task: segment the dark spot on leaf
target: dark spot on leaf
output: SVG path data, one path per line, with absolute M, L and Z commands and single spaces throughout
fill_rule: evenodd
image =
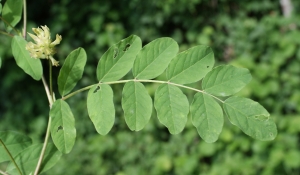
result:
M 209 66 L 206 67 L 209 68 Z
M 60 126 L 57 128 L 57 133 L 59 130 L 63 130 L 63 128 L 64 127 Z
M 118 52 L 119 52 L 118 48 L 116 48 L 115 47 L 114 52 L 113 58 L 116 58 L 118 56 Z
M 98 85 L 97 87 L 94 91 L 93 93 L 96 93 L 100 88 Z
M 124 51 L 124 52 L 128 50 L 131 45 L 128 43 L 127 43 L 123 51 Z

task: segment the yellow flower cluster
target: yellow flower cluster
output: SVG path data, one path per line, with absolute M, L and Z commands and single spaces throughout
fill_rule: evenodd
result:
M 54 59 L 53 56 L 56 52 L 54 47 L 60 43 L 62 39 L 61 35 L 56 34 L 56 38 L 55 41 L 52 42 L 50 36 L 50 31 L 48 27 L 46 26 L 41 26 L 41 28 L 34 28 L 32 29 L 35 34 L 35 35 L 28 33 L 30 36 L 35 42 L 36 43 L 30 42 L 28 42 L 26 46 L 26 51 L 27 49 L 30 53 L 31 57 L 38 59 L 50 59 L 52 63 L 52 65 L 57 66 L 59 65 L 59 62 Z

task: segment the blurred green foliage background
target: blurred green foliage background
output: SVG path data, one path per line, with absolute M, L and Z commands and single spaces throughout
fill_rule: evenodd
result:
M 166 36 L 174 38 L 179 44 L 181 51 L 198 44 L 210 45 L 214 50 L 217 64 L 232 64 L 250 69 L 254 80 L 238 94 L 254 99 L 266 107 L 276 121 L 278 128 L 278 136 L 274 141 L 268 142 L 257 141 L 247 136 L 226 120 L 222 133 L 218 141 L 212 144 L 205 143 L 198 135 L 190 120 L 182 133 L 178 135 L 170 135 L 167 129 L 159 123 L 154 113 L 147 127 L 139 132 L 131 132 L 126 125 L 120 103 L 122 85 L 113 85 L 117 113 L 114 127 L 106 137 L 98 135 L 88 117 L 86 107 L 86 91 L 68 100 L 76 119 L 77 139 L 74 147 L 70 154 L 64 155 L 57 165 L 45 174 L 68 175 L 76 174 L 95 175 L 202 175 L 250 175 L 254 174 L 267 175 L 295 175 L 300 174 L 300 74 L 300 1 L 292 0 L 293 12 L 290 17 L 285 17 L 279 0 L 255 0 L 249 1 L 227 0 L 151 0 L 89 0 L 63 0 L 59 1 L 51 0 L 38 1 L 28 0 L 28 29 L 46 24 L 51 30 L 53 37 L 57 33 L 62 35 L 63 39 L 58 49 L 57 57 L 62 64 L 69 52 L 81 46 L 87 51 L 88 61 L 83 78 L 77 86 L 77 89 L 97 82 L 95 73 L 98 60 L 108 47 L 131 34 L 140 36 L 144 45 L 156 38 Z M 49 108 L 46 96 L 41 82 L 36 82 L 18 68 L 10 52 L 10 37 L 0 35 L 0 57 L 2 58 L 0 94 L 0 130 L 15 130 L 29 135 L 37 142 L 42 142 L 46 126 Z M 147 88 L 152 97 L 157 86 L 153 84 L 147 84 Z M 59 68 L 54 68 L 54 77 L 58 75 Z M 185 91 L 191 100 L 193 92 Z M 0 28 L 4 30 L 4 24 L 0 22 Z M 23 24 L 18 24 L 20 30 Z

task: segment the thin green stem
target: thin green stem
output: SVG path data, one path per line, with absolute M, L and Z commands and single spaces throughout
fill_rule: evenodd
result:
M 0 169 L 0 173 L 3 175 L 9 175 L 9 174 L 1 170 Z
M 23 38 L 26 39 L 27 24 L 27 5 L 26 0 L 23 0 Z
M 122 80 L 109 82 L 99 83 L 102 84 L 117 84 L 124 83 L 132 81 L 139 82 L 153 83 L 166 84 L 166 83 L 169 84 L 179 87 L 191 90 L 202 93 L 206 94 L 214 98 L 222 103 L 224 103 L 225 102 L 215 96 L 212 95 L 202 90 L 201 90 L 187 86 L 170 82 L 169 81 L 151 80 L 143 80 L 135 79 L 131 79 L 129 80 Z M 98 84 L 93 84 L 93 85 L 88 86 L 78 90 L 74 92 L 69 94 L 66 96 L 61 99 L 64 100 L 65 100 L 83 91 L 88 90 L 94 86 Z
M 0 31 L 1 34 L 6 35 L 10 37 L 13 37 L 13 35 L 9 33 L 2 31 Z
M 35 170 L 34 175 L 38 175 L 39 170 L 41 166 L 45 153 L 47 146 L 48 140 L 49 140 L 51 124 L 51 117 L 49 116 L 47 128 L 45 139 L 43 145 L 43 146 L 38 162 Z M 42 80 L 48 99 L 50 108 L 51 110 L 54 100 L 52 88 L 52 63 L 50 59 L 49 60 L 49 74 L 50 91 L 43 75 Z
M 14 159 L 10 152 L 2 140 L 0 138 L 0 142 L 3 146 L 6 152 L 7 153 L 11 160 L 14 164 L 20 175 L 22 175 L 22 173 L 20 169 Z
M 0 16 L 0 20 L 2 20 L 5 24 L 9 26 L 18 34 L 20 34 L 20 32 L 19 32 L 8 22 L 3 18 Z

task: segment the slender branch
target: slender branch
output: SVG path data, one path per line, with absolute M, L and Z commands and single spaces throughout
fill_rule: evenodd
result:
M 19 32 L 8 22 L 3 18 L 0 16 L 0 20 L 2 20 L 5 24 L 9 26 L 18 34 L 20 34 L 20 32 Z
M 139 82 L 153 83 L 166 84 L 166 83 L 169 84 L 179 87 L 192 90 L 198 92 L 206 94 L 214 98 L 222 103 L 224 103 L 224 101 L 223 101 L 217 97 L 207 93 L 207 92 L 198 89 L 183 85 L 174 83 L 168 81 L 152 80 L 143 80 L 135 79 L 132 79 L 128 80 L 122 80 L 109 82 L 99 83 L 102 84 L 117 84 L 124 83 L 132 81 Z M 62 100 L 65 100 L 83 91 L 88 90 L 93 87 L 93 86 L 99 84 L 97 83 L 83 88 L 76 91 L 67 95 L 68 96 L 63 97 Z
M 3 175 L 9 175 L 9 174 L 1 170 L 0 169 L 0 173 Z
M 13 37 L 13 35 L 9 33 L 2 31 L 0 31 L 1 34 L 6 35 L 12 37 Z
M 48 140 L 49 140 L 51 124 L 51 118 L 49 115 L 47 129 L 45 138 L 42 149 L 37 165 L 35 170 L 34 175 L 38 175 L 39 170 L 41 166 L 45 153 L 47 146 Z M 49 74 L 50 91 L 43 75 L 42 80 L 48 99 L 50 108 L 51 110 L 54 100 L 52 88 L 52 63 L 50 59 L 49 60 Z
M 27 5 L 26 0 L 23 0 L 23 38 L 26 39 L 26 35 L 27 25 Z
M 6 152 L 15 166 L 18 171 L 20 175 L 22 175 L 21 171 L 14 159 L 10 152 L 2 140 L 0 138 L 0 142 L 3 146 Z
M 52 66 L 53 66 L 51 61 L 48 57 L 49 61 L 49 79 L 50 89 L 50 93 L 52 101 L 54 100 L 53 95 L 53 91 L 52 76 Z

